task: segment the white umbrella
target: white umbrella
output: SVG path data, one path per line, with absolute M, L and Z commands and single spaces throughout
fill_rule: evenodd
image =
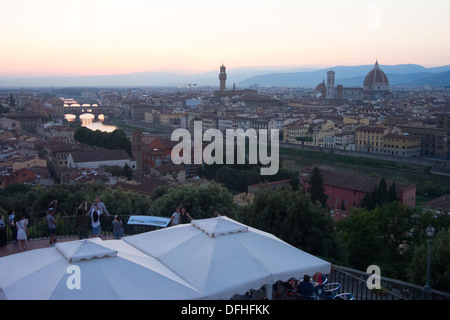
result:
M 246 226 L 226 217 L 222 217 L 192 221 L 191 224 L 181 225 L 123 238 L 125 242 L 155 258 L 203 293 L 209 299 L 229 299 L 236 294 L 242 294 L 251 289 L 258 289 L 265 285 L 271 285 L 280 280 L 285 281 L 292 277 L 299 278 L 306 274 L 312 275 L 318 272 L 325 274 L 330 272 L 331 264 L 296 248 L 268 233 Z
M 0 298 L 6 299 L 43 300 L 55 299 L 60 300 L 78 300 L 136 299 L 162 300 L 203 299 L 204 295 L 194 288 L 155 259 L 147 255 L 119 240 L 103 241 L 99 239 L 77 241 L 61 243 L 52 248 L 38 249 L 0 258 Z

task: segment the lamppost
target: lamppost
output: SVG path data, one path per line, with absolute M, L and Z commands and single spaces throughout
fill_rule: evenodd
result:
M 427 267 L 427 271 L 426 284 L 423 289 L 424 300 L 431 300 L 430 278 L 430 274 L 431 254 L 431 249 L 432 239 L 434 235 L 435 231 L 435 230 L 430 224 L 426 230 L 426 233 L 428 237 L 428 254 Z

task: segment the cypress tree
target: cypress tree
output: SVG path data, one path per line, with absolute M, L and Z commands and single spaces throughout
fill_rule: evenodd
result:
M 390 185 L 388 195 L 389 202 L 393 202 L 397 200 L 397 195 L 395 182 L 394 182 Z
M 315 167 L 312 172 L 312 174 L 309 183 L 311 187 L 309 187 L 307 191 L 310 193 L 311 199 L 314 204 L 317 200 L 321 203 L 323 207 L 326 207 L 326 202 L 328 197 L 325 193 L 325 191 L 323 183 L 323 178 L 319 168 Z

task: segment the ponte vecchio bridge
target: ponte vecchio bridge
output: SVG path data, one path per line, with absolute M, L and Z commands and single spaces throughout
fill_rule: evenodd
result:
M 76 101 L 71 101 L 73 100 L 69 101 L 65 101 L 64 104 L 64 113 L 65 115 L 69 114 L 74 115 L 78 120 L 81 115 L 86 114 L 92 114 L 97 120 L 99 115 L 106 115 L 112 111 L 108 108 L 102 107 L 95 103 L 79 103 Z

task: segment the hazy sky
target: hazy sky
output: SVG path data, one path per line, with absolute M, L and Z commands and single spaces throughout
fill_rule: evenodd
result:
M 377 58 L 383 64 L 415 63 L 430 67 L 450 64 L 450 0 L 371 0 L 324 0 L 320 1 L 282 0 L 170 0 L 160 1 L 138 0 L 0 0 L 2 14 L 0 20 L 0 76 L 44 75 L 82 75 L 111 74 L 154 71 L 191 72 L 216 71 L 222 62 L 230 69 L 251 66 L 299 66 L 328 67 L 339 65 L 373 64 Z

